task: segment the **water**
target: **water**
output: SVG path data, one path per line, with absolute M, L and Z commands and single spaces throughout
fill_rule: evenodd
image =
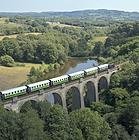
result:
M 98 63 L 94 60 L 84 60 L 86 61 L 82 61 L 82 62 L 77 64 L 77 65 L 73 67 L 71 66 L 67 72 L 64 74 L 68 74 L 76 72 L 81 71 L 85 69 L 92 68 L 90 67 L 98 66 Z
M 71 58 L 73 59 L 68 60 L 65 64 L 58 69 L 50 72 L 46 75 L 46 79 L 48 79 L 60 76 L 66 74 L 74 73 L 75 72 L 90 68 L 98 65 L 98 63 L 94 60 L 87 60 L 81 59 L 79 58 L 75 59 Z

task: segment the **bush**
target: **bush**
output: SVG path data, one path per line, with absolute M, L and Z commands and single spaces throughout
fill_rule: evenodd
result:
M 54 65 L 54 69 L 56 69 L 60 68 L 60 64 L 59 63 L 55 63 Z
M 0 59 L 0 63 L 1 65 L 11 67 L 15 65 L 15 61 L 14 60 L 11 56 L 7 55 L 3 55 L 5 56 L 1 56 Z

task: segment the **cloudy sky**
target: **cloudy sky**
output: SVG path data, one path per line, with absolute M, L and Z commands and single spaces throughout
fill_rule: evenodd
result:
M 49 11 L 70 11 L 88 9 L 109 9 L 116 10 L 133 11 L 138 11 L 139 13 L 139 0 L 0 0 L 0 12 L 28 12 L 32 11 L 36 12 Z

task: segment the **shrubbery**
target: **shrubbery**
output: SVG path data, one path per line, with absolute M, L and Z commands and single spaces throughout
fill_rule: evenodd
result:
M 11 67 L 15 65 L 14 59 L 10 56 L 8 55 L 3 55 L 5 56 L 1 56 L 0 59 L 0 63 L 1 65 Z

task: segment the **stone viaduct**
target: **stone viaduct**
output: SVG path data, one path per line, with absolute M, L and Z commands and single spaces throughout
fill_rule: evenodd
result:
M 85 78 L 71 82 L 58 86 L 54 87 L 31 94 L 24 96 L 16 97 L 11 100 L 4 102 L 4 108 L 8 110 L 11 110 L 16 112 L 20 112 L 20 110 L 23 104 L 24 104 L 28 101 L 33 101 L 37 102 L 41 101 L 45 101 L 45 100 L 53 105 L 54 104 L 59 104 L 63 106 L 63 107 L 67 109 L 69 105 L 70 106 L 71 106 L 71 111 L 72 110 L 83 108 L 88 105 L 89 105 L 93 102 L 95 102 L 99 100 L 99 91 L 102 89 L 106 89 L 109 87 L 110 79 L 111 75 L 117 72 L 117 68 L 113 68 L 115 69 L 111 69 L 105 72 L 103 72 L 94 76 L 89 76 Z M 71 105 L 68 102 L 67 97 L 69 93 L 71 95 L 72 105 Z

